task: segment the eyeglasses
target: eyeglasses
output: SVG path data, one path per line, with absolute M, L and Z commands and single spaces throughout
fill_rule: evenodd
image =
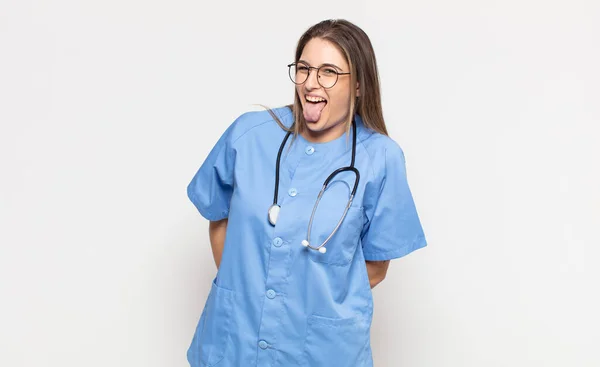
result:
M 289 71 L 289 76 L 293 83 L 300 85 L 306 82 L 309 76 L 311 68 L 317 70 L 317 81 L 323 88 L 328 89 L 333 87 L 337 83 L 339 75 L 348 75 L 352 73 L 348 72 L 338 72 L 333 65 L 325 64 L 317 68 L 302 62 L 296 62 L 288 65 Z

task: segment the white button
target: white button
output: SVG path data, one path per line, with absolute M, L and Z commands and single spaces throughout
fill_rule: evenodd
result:
M 271 299 L 275 298 L 276 294 L 276 292 L 274 290 L 270 289 L 266 292 L 267 297 L 270 299 Z
M 297 190 L 294 188 L 290 188 L 288 192 L 289 196 L 294 197 L 297 195 Z
M 261 349 L 266 349 L 268 346 L 267 342 L 263 340 L 260 340 L 258 344 Z
M 280 237 L 276 237 L 273 241 L 273 245 L 276 247 L 280 247 L 282 245 L 283 241 Z
M 308 146 L 307 148 L 306 146 L 305 153 L 308 155 L 312 155 L 315 151 L 314 147 L 310 146 Z

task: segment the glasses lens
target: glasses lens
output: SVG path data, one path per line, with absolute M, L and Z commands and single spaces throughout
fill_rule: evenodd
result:
M 318 73 L 319 79 L 318 77 L 319 82 L 323 88 L 330 88 L 334 86 L 336 84 L 338 77 L 337 71 L 333 68 L 329 66 L 323 66 L 319 69 Z
M 291 65 L 289 68 L 289 75 L 291 80 L 296 84 L 300 84 L 304 83 L 307 79 L 309 70 L 308 66 L 302 63 L 298 63 L 298 64 Z

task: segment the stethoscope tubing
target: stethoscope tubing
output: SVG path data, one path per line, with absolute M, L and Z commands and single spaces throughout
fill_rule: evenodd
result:
M 315 203 L 309 220 L 306 239 L 302 241 L 303 246 L 323 253 L 327 252 L 325 246 L 339 229 L 349 210 L 357 190 L 360 179 L 360 172 L 354 166 L 355 162 L 357 133 L 354 119 L 352 123 L 353 131 L 353 136 L 351 160 L 350 166 L 342 167 L 337 169 L 328 176 L 324 183 Z M 342 216 L 331 233 L 320 245 L 315 247 L 310 244 L 310 238 L 312 226 L 317 208 L 320 201 L 329 184 L 334 177 L 340 173 L 346 171 L 352 171 L 355 175 L 355 182 Z M 272 220 L 271 211 L 275 208 L 278 210 L 274 217 L 278 216 L 279 205 L 277 203 L 279 184 L 280 165 L 281 155 L 288 139 L 291 134 L 291 129 L 286 134 L 280 146 L 277 157 L 276 164 L 276 173 L 273 203 L 269 209 L 269 222 L 275 226 L 276 220 Z

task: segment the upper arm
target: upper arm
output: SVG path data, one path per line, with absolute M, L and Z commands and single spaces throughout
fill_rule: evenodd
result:
M 235 160 L 235 151 L 233 147 L 233 141 L 232 132 L 235 122 L 229 126 L 229 127 L 220 138 L 210 152 L 205 160 L 200 167 L 187 187 L 187 193 L 189 198 L 204 217 L 211 221 L 217 221 L 228 217 L 229 211 L 229 205 L 233 191 L 234 184 L 233 175 Z
M 367 195 L 365 209 L 368 220 L 362 235 L 362 243 L 365 260 L 378 261 L 402 257 L 413 251 L 426 245 L 426 241 L 412 195 L 407 181 L 404 155 L 399 146 L 394 143 L 389 145 L 383 154 L 385 163 L 379 179 L 380 184 Z

